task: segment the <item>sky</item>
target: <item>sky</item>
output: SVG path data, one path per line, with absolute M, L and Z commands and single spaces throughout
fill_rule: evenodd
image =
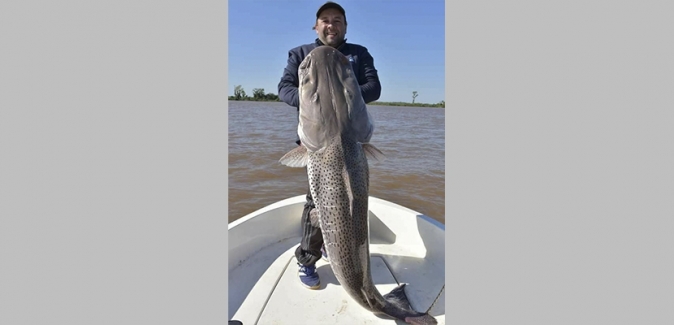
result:
M 365 46 L 373 57 L 375 67 L 378 71 L 382 89 L 379 101 L 392 102 L 412 102 L 412 91 L 418 91 L 417 103 L 437 103 L 444 100 L 445 56 L 444 0 L 405 1 L 401 0 L 345 0 L 337 2 L 345 9 L 348 26 L 346 37 L 347 42 Z M 229 17 L 228 28 L 229 59 L 228 64 L 228 95 L 233 95 L 235 85 L 241 85 L 249 96 L 254 88 L 263 88 L 265 93 L 278 94 L 277 87 L 287 62 L 288 52 L 292 48 L 313 42 L 317 37 L 313 27 L 317 10 L 326 0 L 299 0 L 287 1 L 265 0 L 228 0 Z

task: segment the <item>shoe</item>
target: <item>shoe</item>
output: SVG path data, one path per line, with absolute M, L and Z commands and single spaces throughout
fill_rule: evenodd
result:
M 306 266 L 298 263 L 299 268 L 298 273 L 300 281 L 302 285 L 310 289 L 318 289 L 320 286 L 320 280 L 317 272 L 316 271 L 316 265 Z
M 326 249 L 325 251 L 325 247 L 324 245 L 321 247 L 322 259 L 325 261 L 329 263 L 329 259 L 327 253 Z

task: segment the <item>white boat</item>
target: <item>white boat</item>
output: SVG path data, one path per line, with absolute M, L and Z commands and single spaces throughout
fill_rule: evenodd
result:
M 244 325 L 289 324 L 405 324 L 400 321 L 376 316 L 359 305 L 345 292 L 334 276 L 328 262 L 320 259 L 316 265 L 321 281 L 319 290 L 309 290 L 301 285 L 298 278 L 298 267 L 294 252 L 301 239 L 300 219 L 305 201 L 305 194 L 277 202 L 230 223 L 228 227 L 229 260 L 228 279 L 229 283 L 228 312 L 229 320 L 238 320 Z M 369 197 L 369 210 L 371 266 L 373 281 L 381 294 L 386 294 L 400 283 L 407 283 L 405 290 L 413 308 L 418 311 L 427 311 L 436 318 L 439 324 L 445 324 L 445 275 L 444 271 L 445 259 L 444 225 L 411 209 L 374 197 Z

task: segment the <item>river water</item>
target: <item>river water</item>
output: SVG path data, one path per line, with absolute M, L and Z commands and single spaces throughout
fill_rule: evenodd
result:
M 444 202 L 445 192 L 444 173 L 445 165 L 445 111 L 441 108 L 367 106 L 375 124 L 375 130 L 370 142 L 383 152 L 387 158 L 382 162 L 370 165 L 370 195 L 402 205 L 426 215 L 444 224 L 445 208 Z M 229 223 L 267 205 L 293 196 L 306 194 L 308 186 L 306 169 L 282 166 L 278 161 L 284 154 L 296 147 L 297 110 L 284 103 L 277 102 L 229 101 L 228 146 L 229 162 Z

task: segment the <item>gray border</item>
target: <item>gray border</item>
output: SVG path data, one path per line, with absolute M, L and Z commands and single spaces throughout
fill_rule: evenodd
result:
M 619 2 L 597 1 L 514 1 L 501 2 L 468 1 L 447 3 L 447 208 L 447 324 L 674 324 L 674 302 L 674 218 L 673 126 L 674 118 L 674 85 L 672 3 L 665 1 Z
M 227 68 L 227 5 L 225 1 L 193 2 L 160 1 L 140 2 L 41 1 L 37 2 L 5 1 L 0 4 L 0 184 L 0 324 L 223 324 L 227 316 L 227 217 Z
M 226 1 L 224 16 L 226 20 L 224 44 L 227 55 L 225 57 L 225 69 L 223 77 L 224 77 L 225 87 L 223 91 L 226 109 L 224 115 L 226 135 L 224 141 L 224 152 L 228 154 L 228 93 L 229 85 L 228 62 L 228 33 L 229 29 L 228 20 L 229 14 L 228 1 Z M 228 318 L 228 280 L 229 282 L 228 272 L 229 268 L 227 266 L 223 273 L 224 279 L 217 277 L 218 281 L 224 280 L 224 298 L 224 302 L 221 306 L 223 311 L 222 315 Z M 225 159 L 224 166 L 225 181 L 224 186 L 226 195 L 224 197 L 224 208 L 222 216 L 226 224 L 228 224 L 228 188 L 228 159 Z M 224 253 L 221 257 L 226 264 L 228 264 L 228 228 L 226 227 L 220 231 L 224 232 Z
M 447 235 L 452 225 L 451 217 L 454 209 L 448 204 L 450 202 L 449 198 L 450 180 L 449 174 L 450 168 L 449 160 L 450 156 L 449 150 L 451 149 L 449 139 L 448 131 L 450 123 L 451 104 L 450 87 L 449 64 L 450 60 L 449 51 L 451 47 L 450 40 L 450 12 L 452 8 L 448 0 L 445 0 L 445 7 L 445 56 L 445 111 L 445 178 L 445 254 L 445 286 L 444 293 L 445 297 L 444 301 L 445 305 L 445 323 L 447 324 L 451 318 L 449 314 L 453 311 L 450 308 L 448 287 L 449 288 L 451 276 L 450 262 L 451 254 L 450 236 Z

